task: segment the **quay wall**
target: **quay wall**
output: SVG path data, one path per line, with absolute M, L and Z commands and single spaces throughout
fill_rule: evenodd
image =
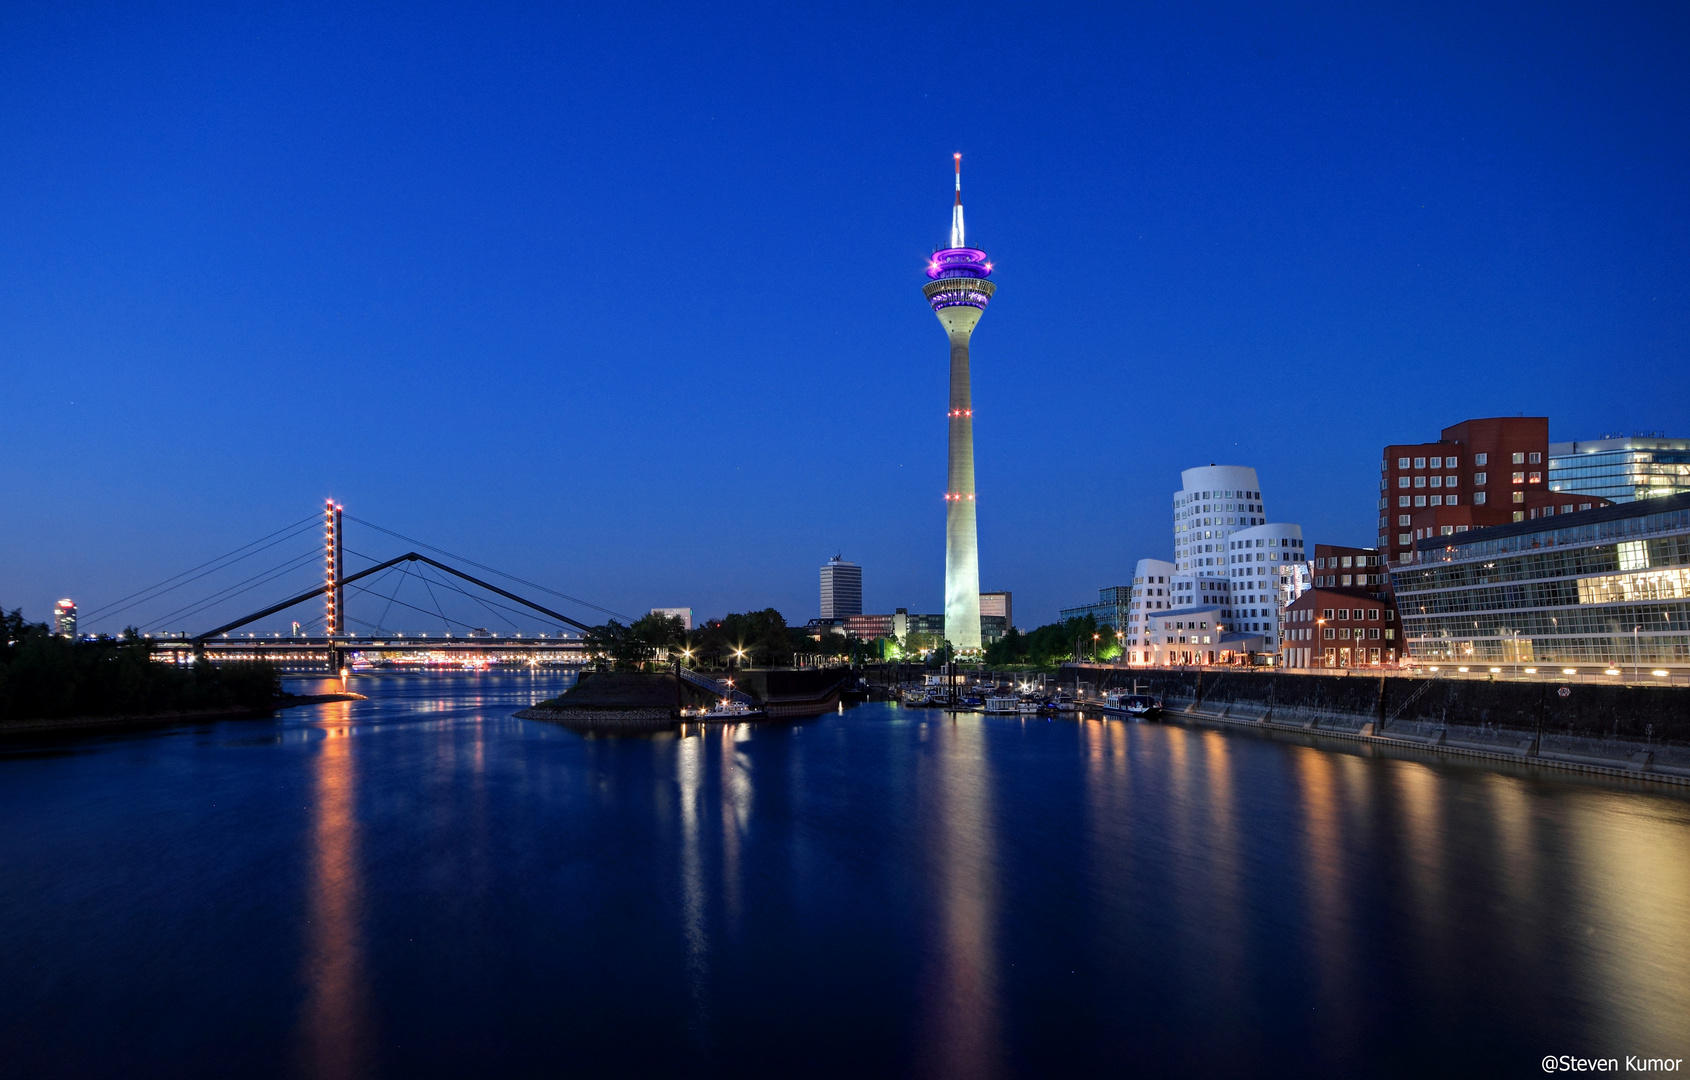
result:
M 1196 704 L 1206 711 L 1270 715 L 1277 721 L 1289 723 L 1329 720 L 1353 727 L 1367 722 L 1407 733 L 1447 726 L 1532 734 L 1538 732 L 1584 741 L 1690 745 L 1690 691 L 1673 687 L 1568 685 L 1569 695 L 1561 698 L 1557 683 L 1390 677 L 1361 674 L 1343 676 L 1220 669 L 1111 671 L 1069 668 L 1056 676 L 1067 686 L 1080 682 L 1101 690 L 1138 687 L 1163 698 L 1167 707 Z

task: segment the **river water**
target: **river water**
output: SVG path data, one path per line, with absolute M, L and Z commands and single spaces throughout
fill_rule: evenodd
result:
M 227 722 L 136 734 L 0 744 L 0 1067 L 5 1076 L 1170 1076 L 1539 1075 L 1543 1055 L 1690 1057 L 1690 800 L 1613 786 L 1369 756 L 1175 725 L 985 717 L 871 704 L 801 724 L 704 730 L 684 737 L 592 738 L 509 714 L 562 685 L 534 675 L 358 679 L 367 701 L 291 709 L 271 721 Z

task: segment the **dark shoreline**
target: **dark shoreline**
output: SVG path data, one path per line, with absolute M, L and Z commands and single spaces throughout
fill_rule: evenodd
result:
M 366 700 L 365 696 L 353 692 L 307 695 L 285 694 L 274 705 L 259 709 L 237 708 L 175 711 L 121 716 L 20 719 L 0 722 L 0 737 L 28 735 L 38 733 L 70 733 L 138 729 L 224 719 L 254 719 L 268 717 L 281 710 L 298 706 L 340 701 Z

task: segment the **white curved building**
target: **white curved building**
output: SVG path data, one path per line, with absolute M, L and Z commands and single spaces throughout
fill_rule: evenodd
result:
M 1286 523 L 1267 523 L 1239 529 L 1226 538 L 1224 555 L 1230 586 L 1229 630 L 1265 634 L 1270 652 L 1278 652 L 1284 608 L 1310 587 L 1309 565 L 1300 526 Z
M 1240 529 L 1263 525 L 1267 521 L 1256 471 L 1251 467 L 1210 465 L 1181 471 L 1182 489 L 1174 494 L 1174 540 L 1176 569 L 1200 575 L 1227 577 L 1227 539 Z

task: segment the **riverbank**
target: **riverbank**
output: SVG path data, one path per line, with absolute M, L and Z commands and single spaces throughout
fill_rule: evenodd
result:
M 1371 722 L 1357 730 L 1323 727 L 1315 723 L 1292 725 L 1264 718 L 1235 716 L 1188 706 L 1164 711 L 1161 720 L 1188 726 L 1212 726 L 1316 742 L 1335 742 L 1369 746 L 1376 751 L 1422 759 L 1454 759 L 1495 766 L 1506 765 L 1511 769 L 1544 770 L 1633 782 L 1641 786 L 1674 788 L 1690 792 L 1690 769 L 1655 764 L 1651 751 L 1636 751 L 1629 760 L 1602 758 L 1546 750 L 1533 739 L 1522 740 L 1512 750 L 1469 740 L 1451 740 L 1445 728 L 1425 736 L 1373 735 Z
M 276 711 L 299 706 L 341 701 L 366 700 L 364 695 L 348 692 L 304 695 L 285 694 L 272 706 L 259 709 L 226 707 L 201 710 L 170 711 L 132 715 L 19 719 L 0 722 L 0 737 L 29 735 L 40 733 L 65 733 L 137 729 L 229 719 L 252 719 L 272 716 Z

